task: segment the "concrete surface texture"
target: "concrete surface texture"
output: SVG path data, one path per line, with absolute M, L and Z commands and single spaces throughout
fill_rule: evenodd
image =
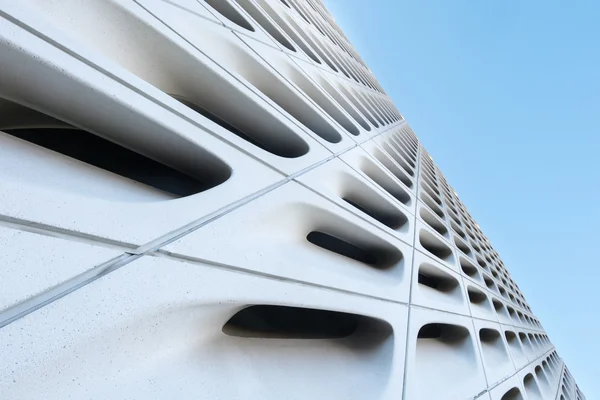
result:
M 417 399 L 586 399 L 494 249 L 386 93 L 319 0 L 8 0 L 0 2 L 0 387 L 1 399 Z

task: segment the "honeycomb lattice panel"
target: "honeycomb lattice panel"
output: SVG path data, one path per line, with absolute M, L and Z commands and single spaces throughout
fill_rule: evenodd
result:
M 5 399 L 410 399 L 585 399 L 500 258 L 384 90 L 319 0 L 23 0 L 0 3 L 0 278 L 4 283 L 0 301 L 0 398 Z

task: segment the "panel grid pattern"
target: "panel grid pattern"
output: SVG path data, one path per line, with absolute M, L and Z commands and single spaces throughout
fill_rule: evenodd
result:
M 349 399 L 585 399 L 508 270 L 463 203 L 320 0 L 25 0 L 0 3 L 0 277 L 5 284 L 0 299 L 0 390 L 2 399 L 72 398 Z

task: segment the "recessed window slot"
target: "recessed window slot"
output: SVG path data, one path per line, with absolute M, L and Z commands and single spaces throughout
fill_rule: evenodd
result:
M 414 185 L 412 181 L 405 172 L 390 160 L 382 151 L 376 150 L 374 153 L 374 157 L 386 167 L 391 173 L 408 187 L 410 188 Z
M 242 15 L 239 11 L 226 0 L 205 0 L 205 2 L 211 6 L 215 10 L 229 20 L 239 26 L 247 30 L 254 32 L 255 30 L 252 26 Z
M 454 293 L 459 286 L 458 281 L 450 275 L 439 270 L 439 269 L 428 264 L 423 264 L 419 267 L 418 278 L 418 283 L 440 292 L 447 294 Z
M 459 257 L 459 261 L 462 271 L 471 278 L 480 279 L 478 270 L 475 266 L 471 264 L 468 260 L 463 257 Z
M 223 332 L 228 335 L 248 338 L 293 339 L 338 339 L 348 337 L 355 332 L 359 324 L 366 318 L 354 314 L 305 308 L 269 305 L 254 305 L 237 312 L 223 327 Z
M 441 209 L 431 198 L 427 193 L 423 192 L 422 192 L 420 196 L 422 201 L 437 214 L 440 218 L 444 219 L 445 216 L 443 211 Z
M 354 240 L 348 239 L 348 241 L 343 238 L 319 231 L 312 231 L 306 237 L 309 242 L 324 249 L 368 265 L 378 269 L 386 269 L 398 263 L 402 258 L 401 252 L 395 248 L 388 248 L 378 247 L 368 244 L 358 242 Z
M 455 244 L 459 250 L 461 250 L 464 254 L 469 255 L 471 252 L 470 248 L 460 239 L 458 237 L 454 237 L 454 240 Z
M 515 387 L 511 389 L 502 396 L 501 400 L 523 400 L 523 397 L 519 389 Z
M 382 169 L 369 159 L 364 158 L 362 164 L 362 171 L 379 186 L 400 202 L 406 205 L 410 204 L 410 195 L 396 182 L 382 170 Z
M 444 261 L 452 263 L 454 259 L 453 257 L 453 253 L 450 247 L 446 245 L 439 239 L 434 235 L 422 229 L 419 234 L 419 240 L 422 246 L 429 252 L 438 258 Z
M 443 222 L 439 220 L 436 216 L 427 209 L 421 206 L 419 213 L 422 219 L 432 228 L 442 236 L 447 237 L 448 235 L 448 231 L 446 227 Z
M 263 15 L 252 2 L 251 0 L 235 0 L 240 6 L 278 42 L 285 47 L 290 50 L 296 52 L 295 48 L 279 30 L 279 29 L 272 24 L 270 20 Z M 214 2 L 218 3 L 226 1 L 224 0 L 211 0 Z
M 397 230 L 403 227 L 408 221 L 407 217 L 403 214 L 399 212 L 394 213 L 381 210 L 375 210 L 376 206 L 369 204 L 367 205 L 363 199 L 354 198 L 350 195 L 348 195 L 342 199 L 362 212 L 368 215 L 374 219 L 394 230 Z
M 477 305 L 486 306 L 489 304 L 487 295 L 483 292 L 476 289 L 472 287 L 468 287 L 468 295 L 470 302 Z

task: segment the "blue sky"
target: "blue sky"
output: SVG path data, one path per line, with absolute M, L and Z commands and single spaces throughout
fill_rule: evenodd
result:
M 597 117 L 600 113 L 600 1 L 560 1 L 368 0 L 325 0 L 326 5 L 427 149 L 497 250 L 588 399 L 600 399 L 600 212 L 600 142 Z

